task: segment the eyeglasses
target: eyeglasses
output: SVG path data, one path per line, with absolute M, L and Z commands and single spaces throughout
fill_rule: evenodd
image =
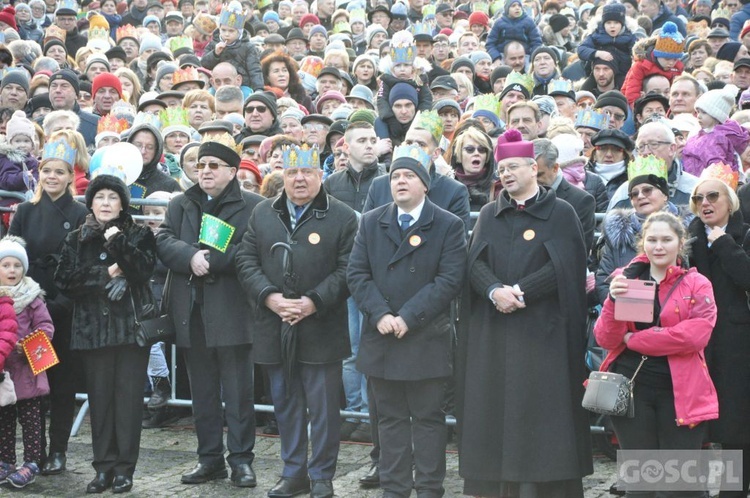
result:
M 149 144 L 144 144 L 136 142 L 132 144 L 137 148 L 142 151 L 154 151 L 155 149 L 155 145 Z
M 335 158 L 338 158 L 342 156 L 346 156 L 346 153 L 342 151 L 338 152 L 336 152 L 333 154 Z
M 645 186 L 639 189 L 632 190 L 629 194 L 631 200 L 636 199 L 641 195 L 647 197 L 651 195 L 655 188 L 656 187 L 650 186 Z
M 614 113 L 610 111 L 605 111 L 605 115 L 606 114 L 613 119 L 618 122 L 623 121 L 626 117 L 626 115 L 621 113 Z
M 463 149 L 466 153 L 471 154 L 475 154 L 473 153 L 478 152 L 481 154 L 487 154 L 489 150 L 488 149 L 487 147 L 481 146 L 476 146 L 470 145 L 468 146 L 464 146 Z
M 505 168 L 501 167 L 498 167 L 498 175 L 502 175 L 507 172 L 512 173 L 514 173 L 521 167 L 525 165 L 520 163 L 514 163 L 516 164 L 512 164 Z
M 705 198 L 710 204 L 714 204 L 718 200 L 720 196 L 720 192 L 713 191 L 706 194 L 697 194 L 692 196 L 691 199 L 694 204 L 701 204 Z
M 243 150 L 243 154 L 251 155 L 255 155 L 257 152 L 257 150 L 253 148 L 248 148 Z
M 266 112 L 268 108 L 267 107 L 263 105 L 258 105 L 260 106 L 248 106 L 244 109 L 247 114 L 251 114 L 256 111 L 260 114 L 261 114 Z
M 322 130 L 326 128 L 326 125 L 325 125 L 321 123 L 308 123 L 303 126 L 303 129 L 308 131 L 317 130 Z
M 647 150 L 655 151 L 658 148 L 664 145 L 671 145 L 671 142 L 665 141 L 657 141 L 655 142 L 649 142 L 640 144 L 636 147 L 639 153 L 643 153 Z
M 212 170 L 216 170 L 220 167 L 229 167 L 229 165 L 228 164 L 216 162 L 212 161 L 213 162 L 200 162 L 196 163 L 196 167 L 198 170 L 202 170 L 206 168 L 207 167 Z

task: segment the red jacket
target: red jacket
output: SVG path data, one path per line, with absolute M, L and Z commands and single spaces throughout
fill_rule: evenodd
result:
M 609 352 L 601 366 L 601 371 L 607 371 L 612 363 L 626 348 L 623 339 L 626 333 L 633 332 L 626 347 L 643 355 L 667 356 L 673 384 L 674 398 L 677 425 L 691 425 L 708 420 L 717 419 L 719 410 L 716 392 L 705 362 L 704 349 L 709 340 L 717 319 L 717 310 L 710 281 L 693 268 L 687 270 L 676 266 L 669 268 L 667 275 L 659 287 L 659 299 L 663 301 L 673 284 L 681 274 L 688 273 L 661 309 L 661 326 L 638 331 L 634 323 L 618 321 L 614 319 L 614 302 L 608 297 L 605 301 L 601 315 L 593 330 L 598 343 Z M 647 262 L 646 257 L 642 255 L 634 258 L 633 262 Z M 623 271 L 618 270 L 615 275 Z
M 17 334 L 17 330 L 18 326 L 16 316 L 13 307 L 13 299 L 7 296 L 0 296 L 0 371 L 4 370 L 6 360 L 13 352 L 18 339 Z
M 669 80 L 670 84 L 676 76 L 682 74 L 684 67 L 682 62 L 678 61 L 674 68 L 670 70 L 664 70 L 657 64 L 655 60 L 651 60 L 652 55 L 650 53 L 646 58 L 635 61 L 626 75 L 621 91 L 625 96 L 631 108 L 634 103 L 640 96 L 642 90 L 644 78 L 657 74 L 663 75 Z

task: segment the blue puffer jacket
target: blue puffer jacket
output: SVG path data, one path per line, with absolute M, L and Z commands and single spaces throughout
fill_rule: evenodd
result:
M 486 44 L 486 48 L 493 61 L 502 57 L 505 45 L 510 41 L 519 41 L 524 47 L 527 54 L 531 55 L 535 49 L 542 45 L 542 40 L 540 31 L 533 19 L 524 13 L 520 18 L 512 19 L 504 14 L 497 20 L 488 36 Z
M 739 35 L 746 21 L 750 20 L 750 3 L 743 5 L 742 9 L 733 15 L 730 20 L 730 38 L 734 41 L 738 41 Z
M 603 25 L 600 24 L 595 31 L 588 36 L 583 41 L 578 47 L 577 52 L 580 59 L 586 62 L 587 69 L 594 60 L 596 51 L 601 50 L 606 51 L 612 54 L 617 64 L 617 74 L 622 76 L 626 75 L 632 63 L 632 49 L 636 41 L 636 37 L 629 29 L 625 28 L 614 38 L 608 35 L 605 30 Z M 589 69 L 586 74 L 590 74 Z
M 660 30 L 665 23 L 669 21 L 673 22 L 677 26 L 678 30 L 684 37 L 687 36 L 686 26 L 682 19 L 675 15 L 669 8 L 662 4 L 660 8 L 660 11 L 656 18 L 652 20 L 653 32 Z M 738 35 L 739 30 L 737 32 Z

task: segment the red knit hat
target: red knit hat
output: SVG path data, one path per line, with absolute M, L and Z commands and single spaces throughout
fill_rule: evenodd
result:
M 299 25 L 300 28 L 304 27 L 307 23 L 312 23 L 316 25 L 320 25 L 321 24 L 319 19 L 315 14 L 311 14 L 310 13 L 303 15 L 300 20 Z
M 739 40 L 741 41 L 744 36 L 750 32 L 750 21 L 746 21 L 743 27 L 742 28 L 740 35 L 738 39 Z
M 122 97 L 122 86 L 119 78 L 111 73 L 101 73 L 95 77 L 92 83 L 92 91 L 91 95 L 95 96 L 97 92 L 100 88 L 109 87 L 113 88 L 117 91 L 119 96 Z
M 469 22 L 469 26 L 477 25 L 481 25 L 487 27 L 489 26 L 489 19 L 488 15 L 483 12 L 479 11 L 475 11 L 468 18 Z
M 258 168 L 256 164 L 252 161 L 248 159 L 242 159 L 240 163 L 239 169 L 243 169 L 251 172 L 254 176 L 259 186 L 262 182 L 262 177 Z
M 0 13 L 0 21 L 6 24 L 18 32 L 15 16 L 16 12 L 13 6 L 6 6 Z

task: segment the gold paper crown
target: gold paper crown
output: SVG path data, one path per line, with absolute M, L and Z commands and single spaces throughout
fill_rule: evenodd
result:
M 711 15 L 711 20 L 713 21 L 718 18 L 727 19 L 727 20 L 731 19 L 732 15 L 731 11 L 727 9 L 723 8 L 719 8 L 715 10 L 714 10 Z
M 123 131 L 129 128 L 130 125 L 126 119 L 122 118 L 118 119 L 114 114 L 110 113 L 99 119 L 97 126 L 97 135 L 103 132 L 111 132 L 119 135 Z
M 533 93 L 534 84 L 533 77 L 529 74 L 522 74 L 514 70 L 508 75 L 505 81 L 504 89 L 512 86 L 518 84 L 525 88 L 529 94 Z
M 214 142 L 218 143 L 226 147 L 231 149 L 239 155 L 241 155 L 242 151 L 242 147 L 236 143 L 233 137 L 227 132 L 224 132 L 220 134 L 204 134 L 200 143 Z
M 423 112 L 418 112 L 415 117 L 410 128 L 419 129 L 423 129 L 429 131 L 432 137 L 436 143 L 439 143 L 444 131 L 443 122 L 436 111 L 427 111 Z
M 217 29 L 217 24 L 215 20 L 209 15 L 204 13 L 200 13 L 195 16 L 193 21 L 193 25 L 198 31 L 200 33 L 204 35 L 210 35 Z
M 422 14 L 424 22 L 425 21 L 429 19 L 434 18 L 436 14 L 436 5 L 432 4 L 428 4 L 430 5 L 424 5 L 422 9 Z
M 473 110 L 476 111 L 483 110 L 491 112 L 499 117 L 500 115 L 500 103 L 496 95 L 490 94 L 485 94 L 475 97 Z
M 161 110 L 159 114 L 159 117 L 161 121 L 163 130 L 171 126 L 183 126 L 190 127 L 188 113 L 187 109 L 179 107 L 169 108 Z
M 43 43 L 45 44 L 53 39 L 57 39 L 61 41 L 65 42 L 66 38 L 66 31 L 53 24 L 48 27 L 45 32 Z
M 119 43 L 122 39 L 127 38 L 131 38 L 137 41 L 139 40 L 139 38 L 137 30 L 134 26 L 130 25 L 123 25 L 125 26 L 118 27 L 116 31 L 116 42 Z
M 704 169 L 700 176 L 700 179 L 715 179 L 724 183 L 734 190 L 737 189 L 739 181 L 739 172 L 734 170 L 728 165 L 724 163 L 714 163 Z
M 181 49 L 187 49 L 193 52 L 193 41 L 191 37 L 182 35 L 183 36 L 175 36 L 168 39 L 167 45 L 172 54 L 176 52 Z
M 629 181 L 639 177 L 653 175 L 666 180 L 668 177 L 668 168 L 666 162 L 662 159 L 652 155 L 647 156 L 640 156 L 629 163 L 627 171 Z
M 172 75 L 172 81 L 173 87 L 179 84 L 187 82 L 198 81 L 202 81 L 199 76 L 197 69 L 193 67 L 188 67 L 175 71 Z
M 95 14 L 89 17 L 89 23 L 88 38 L 101 38 L 108 39 L 109 37 L 110 28 L 109 24 L 104 16 L 97 14 Z
M 345 21 L 340 21 L 335 24 L 332 30 L 334 34 L 343 33 L 347 33 L 351 34 L 352 32 L 351 27 L 349 22 Z

